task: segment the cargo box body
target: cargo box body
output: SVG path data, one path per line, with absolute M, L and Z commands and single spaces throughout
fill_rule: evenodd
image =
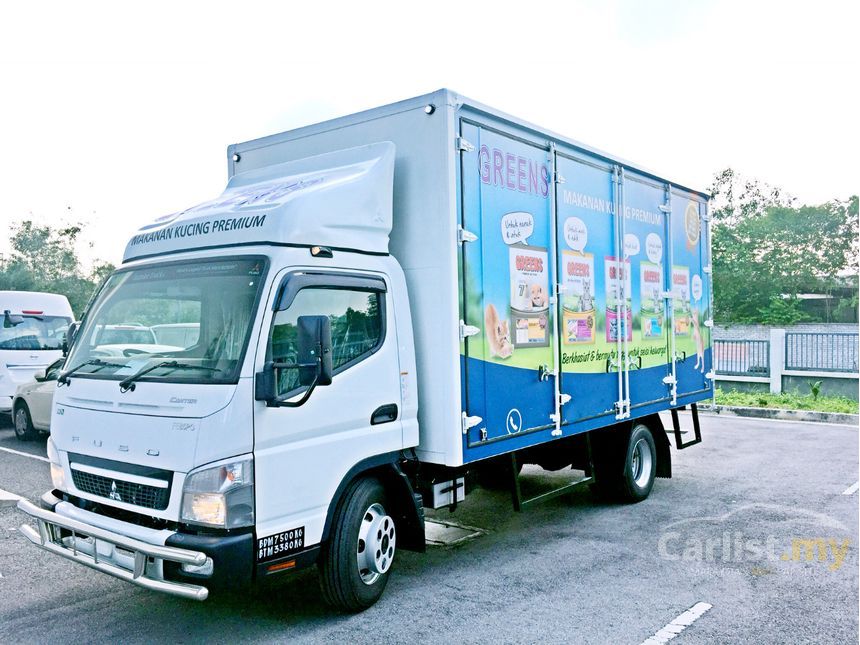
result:
M 711 397 L 711 286 L 706 194 L 674 184 L 640 168 L 481 105 L 446 90 L 442 91 L 323 123 L 231 146 L 228 153 L 230 175 L 357 146 L 387 141 L 395 144 L 393 223 L 389 250 L 405 271 L 412 314 L 418 377 L 420 440 L 416 452 L 423 462 L 457 466 Z

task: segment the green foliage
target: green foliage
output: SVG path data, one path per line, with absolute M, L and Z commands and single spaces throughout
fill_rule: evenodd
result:
M 58 227 L 38 224 L 30 220 L 25 220 L 11 227 L 11 254 L 7 257 L 0 257 L 0 290 L 21 290 L 51 292 L 66 295 L 76 315 L 80 316 L 94 290 L 114 268 L 110 263 L 98 262 L 89 273 L 84 272 L 76 252 L 75 245 L 83 228 L 80 224 Z
M 728 391 L 717 387 L 716 394 L 716 405 L 722 405 L 742 407 L 760 407 L 799 410 L 812 410 L 816 411 L 854 414 L 858 414 L 858 402 L 850 398 L 839 396 L 805 396 L 791 392 L 784 392 L 777 394 L 750 392 Z
M 715 310 L 718 321 L 743 323 L 788 324 L 812 319 L 801 309 L 797 295 L 804 293 L 826 293 L 845 282 L 838 274 L 847 270 L 856 272 L 858 264 L 858 196 L 843 202 L 835 201 L 817 206 L 798 206 L 778 189 L 753 181 L 743 181 L 729 168 L 717 175 L 712 188 L 713 204 L 712 242 Z
M 817 400 L 820 394 L 822 384 L 821 380 L 813 382 L 809 382 L 811 393 L 814 401 L 818 401 Z

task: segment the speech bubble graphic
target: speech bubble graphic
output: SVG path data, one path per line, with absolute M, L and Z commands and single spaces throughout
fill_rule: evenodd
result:
M 565 220 L 564 227 L 564 237 L 567 244 L 570 248 L 576 251 L 583 252 L 588 240 L 588 232 L 587 227 L 583 220 L 577 217 L 570 217 Z
M 534 226 L 534 220 L 532 215 L 527 212 L 512 212 L 504 215 L 501 220 L 501 228 L 502 238 L 505 244 L 511 245 L 517 243 L 526 243 L 528 238 L 532 235 Z
M 691 293 L 695 301 L 699 301 L 702 296 L 703 287 L 701 278 L 698 274 L 694 274 L 692 278 L 691 283 Z
M 661 262 L 663 250 L 663 245 L 660 236 L 654 233 L 649 233 L 646 238 L 646 254 L 650 261 L 656 264 Z
M 624 238 L 624 252 L 626 259 L 637 255 L 640 251 L 640 244 L 637 236 L 628 232 Z

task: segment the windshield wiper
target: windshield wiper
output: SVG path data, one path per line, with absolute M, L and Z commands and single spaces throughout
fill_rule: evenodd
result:
M 177 361 L 165 361 L 155 365 L 144 368 L 140 370 L 136 373 L 119 382 L 120 392 L 134 391 L 136 381 L 147 374 L 157 369 L 164 368 L 172 370 L 184 369 L 205 370 L 216 372 L 222 371 L 219 368 L 181 363 Z
M 122 364 L 107 362 L 97 358 L 86 361 L 65 372 L 61 373 L 57 380 L 58 387 L 64 385 L 69 385 L 70 383 L 69 377 L 84 367 L 89 366 L 97 366 L 97 369 L 92 370 L 90 374 L 107 367 L 114 367 L 119 368 L 126 367 L 126 365 Z

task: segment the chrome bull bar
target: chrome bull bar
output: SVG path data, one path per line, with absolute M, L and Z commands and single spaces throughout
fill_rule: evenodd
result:
M 22 498 L 17 504 L 18 509 L 37 521 L 38 531 L 25 523 L 18 530 L 35 545 L 47 551 L 120 579 L 142 587 L 193 600 L 204 601 L 208 596 L 208 589 L 202 586 L 150 577 L 146 575 L 147 563 L 151 560 L 156 563 L 167 561 L 198 566 L 205 564 L 207 557 L 205 553 L 172 547 L 151 544 L 78 521 L 41 508 Z M 99 542 L 110 544 L 112 552 L 117 548 L 127 552 L 128 568 L 108 560 L 99 550 Z M 61 537 L 61 529 L 71 532 L 71 537 Z

